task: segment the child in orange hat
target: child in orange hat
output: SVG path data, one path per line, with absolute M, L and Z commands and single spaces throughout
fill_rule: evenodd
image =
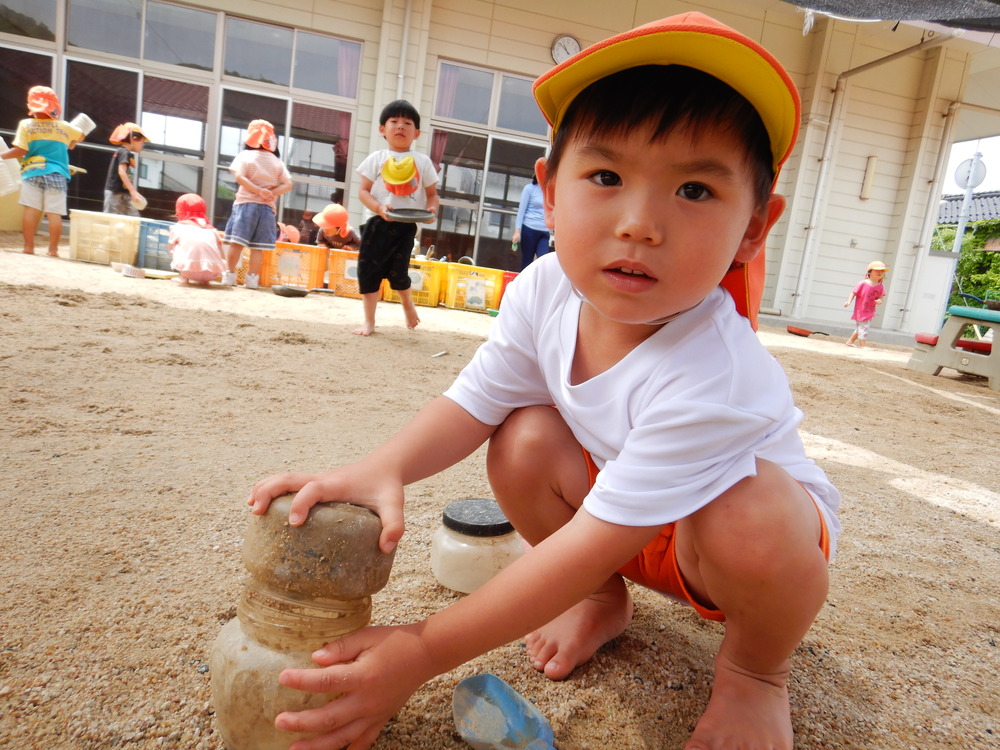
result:
M 318 229 L 315 244 L 328 250 L 323 256 L 322 262 L 324 277 L 326 279 L 326 272 L 329 260 L 329 250 L 342 250 L 358 252 L 360 244 L 360 237 L 357 231 L 350 225 L 347 210 L 340 204 L 330 203 L 322 211 L 312 217 L 312 221 Z
M 276 217 L 276 202 L 278 197 L 292 189 L 293 185 L 289 172 L 277 154 L 278 141 L 272 123 L 259 119 L 249 123 L 244 141 L 244 149 L 238 154 L 229 167 L 235 178 L 238 188 L 225 230 L 226 255 L 228 270 L 223 276 L 223 283 L 234 286 L 236 282 L 236 269 L 244 247 L 250 250 L 248 267 L 243 286 L 250 289 L 258 288 L 263 249 L 273 249 L 278 235 L 278 225 Z
M 299 526 L 316 502 L 358 502 L 376 511 L 382 520 L 381 550 L 392 551 L 404 533 L 404 487 L 463 460 L 488 441 L 486 469 L 497 501 L 531 549 L 472 594 L 417 623 L 360 630 L 312 654 L 318 668 L 284 670 L 281 685 L 311 692 L 335 691 L 341 696 L 321 709 L 279 714 L 277 728 L 320 734 L 309 746 L 369 748 L 380 729 L 419 685 L 493 648 L 524 636 L 529 664 L 549 679 L 562 680 L 628 627 L 634 612 L 626 578 L 691 607 L 705 619 L 724 623 L 711 698 L 688 743 L 689 748 L 793 748 L 788 689 L 790 657 L 825 602 L 829 561 L 837 540 L 839 493 L 806 453 L 796 427 L 801 419 L 784 372 L 757 338 L 748 316 L 759 302 L 748 284 L 731 283 L 741 300 L 721 284 L 754 264 L 785 204 L 774 183 L 794 144 L 801 111 L 796 87 L 776 59 L 750 38 L 700 13 L 690 12 L 639 27 L 584 49 L 535 81 L 535 98 L 552 127 L 552 152 L 535 166 L 548 226 L 559 234 L 556 249 L 530 264 L 509 286 L 489 337 L 451 386 L 380 447 L 356 463 L 317 474 L 285 473 L 261 480 L 249 495 L 253 513 L 263 513 L 271 499 L 293 491 L 289 522 Z
M 207 218 L 205 201 L 200 195 L 188 193 L 179 197 L 176 202 L 176 214 L 178 221 L 170 229 L 168 242 L 171 254 L 171 268 L 179 272 L 179 283 L 191 283 L 204 285 L 221 276 L 228 268 L 222 255 L 222 247 L 218 232 L 209 222 Z
M 61 107 L 58 97 L 50 87 L 34 86 L 28 91 L 27 102 L 29 117 L 20 121 L 11 147 L 0 154 L 0 158 L 10 159 L 16 158 L 21 161 L 21 192 L 19 204 L 23 206 L 22 227 L 25 254 L 34 254 L 35 234 L 43 214 L 47 217 L 49 234 L 48 256 L 58 257 L 58 245 L 62 235 L 62 218 L 67 212 L 67 199 L 68 183 L 70 177 L 68 151 L 84 138 L 84 133 L 69 122 L 60 119 Z
M 137 123 L 127 122 L 117 126 L 112 132 L 108 142 L 118 146 L 112 157 L 107 174 L 105 184 L 103 209 L 105 213 L 139 216 L 141 208 L 146 205 L 145 199 L 138 191 L 135 184 L 136 154 L 142 151 L 144 145 L 149 139 Z

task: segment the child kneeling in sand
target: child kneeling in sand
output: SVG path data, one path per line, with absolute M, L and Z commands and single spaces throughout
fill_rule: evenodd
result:
M 175 209 L 178 221 L 169 230 L 169 246 L 171 254 L 171 268 L 179 272 L 179 283 L 207 284 L 213 280 L 219 278 L 229 268 L 222 255 L 222 245 L 218 231 L 207 221 L 206 204 L 200 195 L 188 193 L 181 196 L 176 200 Z
M 781 368 L 759 342 L 746 317 L 758 303 L 747 292 L 748 266 L 757 270 L 768 233 L 783 211 L 784 199 L 772 192 L 778 170 L 792 149 L 799 121 L 799 97 L 785 70 L 758 44 L 698 12 L 649 24 L 595 45 L 544 74 L 535 84 L 535 97 L 554 130 L 551 155 L 536 167 L 548 224 L 560 237 L 555 251 L 535 261 L 509 286 L 491 335 L 451 387 L 378 449 L 355 464 L 318 474 L 285 473 L 258 482 L 248 501 L 261 514 L 275 496 L 296 491 L 289 522 L 299 525 L 317 502 L 346 501 L 370 506 L 382 519 L 381 548 L 390 551 L 403 535 L 403 487 L 459 462 L 488 440 L 487 470 L 495 495 L 508 517 L 532 548 L 480 589 L 419 623 L 362 629 L 314 653 L 319 669 L 285 670 L 280 684 L 305 691 L 342 693 L 321 710 L 282 713 L 275 721 L 280 729 L 322 733 L 309 747 L 366 749 L 416 688 L 429 679 L 525 634 L 530 664 L 551 679 L 562 679 L 628 626 L 633 612 L 624 577 L 687 603 L 707 619 L 725 622 L 711 697 L 687 747 L 791 748 L 793 741 L 787 686 L 791 656 L 828 594 L 827 563 L 837 540 L 839 494 L 806 455 L 796 428 L 801 418 Z

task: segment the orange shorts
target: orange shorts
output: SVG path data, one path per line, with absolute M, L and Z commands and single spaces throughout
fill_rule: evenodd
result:
M 691 606 L 705 619 L 722 622 L 726 619 L 724 613 L 720 610 L 708 608 L 698 603 L 688 589 L 680 571 L 676 555 L 675 538 L 675 522 L 664 525 L 657 536 L 630 561 L 617 572 L 624 577 L 639 584 Z M 830 552 L 830 543 L 828 531 L 822 514 L 817 505 L 817 512 L 820 516 L 821 532 L 819 545 L 828 560 Z M 583 450 L 587 465 L 590 487 L 594 485 L 599 470 L 588 451 Z

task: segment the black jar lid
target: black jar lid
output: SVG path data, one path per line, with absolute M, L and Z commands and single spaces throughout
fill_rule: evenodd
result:
M 496 501 L 492 499 L 463 499 L 451 503 L 446 506 L 442 514 L 442 521 L 445 527 L 460 533 L 476 537 L 489 537 L 498 536 L 510 533 L 514 530 L 512 525 L 506 517 Z

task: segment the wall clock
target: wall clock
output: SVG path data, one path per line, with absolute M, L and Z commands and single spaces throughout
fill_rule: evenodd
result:
M 551 53 L 553 61 L 558 64 L 563 62 L 571 57 L 581 51 L 581 43 L 573 36 L 564 34 L 556 37 L 553 41 L 551 49 Z

